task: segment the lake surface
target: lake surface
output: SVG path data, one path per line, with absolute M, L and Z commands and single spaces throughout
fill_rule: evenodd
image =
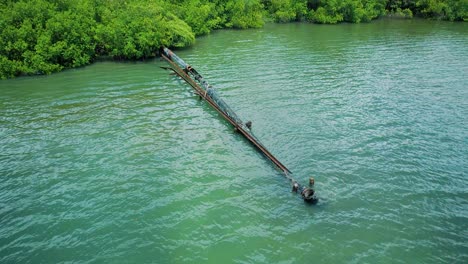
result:
M 175 52 L 200 72 L 218 91 L 243 120 L 252 120 L 254 134 L 293 172 L 292 176 L 303 184 L 313 175 L 320 202 L 313 206 L 305 204 L 298 195 L 291 193 L 289 181 L 209 106 L 194 95 L 190 87 L 159 67 L 168 65 L 159 59 L 133 63 L 102 62 L 52 75 L 0 81 L 0 263 L 344 263 L 468 263 L 468 29 L 467 24 L 416 20 L 380 20 L 373 23 L 354 25 L 273 24 L 260 29 L 237 31 L 219 31 L 198 39 L 193 47 Z

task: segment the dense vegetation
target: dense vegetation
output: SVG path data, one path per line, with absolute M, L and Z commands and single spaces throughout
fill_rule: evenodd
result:
M 285 22 L 294 21 L 308 21 L 316 23 L 363 22 L 369 21 L 383 15 L 394 15 L 404 17 L 420 16 L 429 18 L 464 21 L 468 20 L 468 0 L 136 0 L 132 1 L 118 0 L 82 0 L 78 1 L 60 0 L 0 0 L 0 78 L 7 78 L 24 74 L 47 74 L 67 68 L 77 67 L 88 64 L 98 56 L 108 56 L 119 59 L 141 59 L 154 56 L 160 46 L 181 47 L 191 45 L 197 35 L 206 34 L 215 29 L 224 28 L 241 28 L 261 27 L 265 21 Z

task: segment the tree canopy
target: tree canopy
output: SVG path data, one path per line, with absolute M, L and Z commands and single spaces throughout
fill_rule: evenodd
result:
M 193 44 L 196 36 L 206 34 L 216 29 L 225 28 L 236 28 L 240 29 L 261 27 L 265 21 L 285 22 L 296 21 L 307 21 L 317 23 L 366 22 L 386 14 L 394 14 L 406 17 L 419 16 L 429 18 L 457 21 L 468 21 L 468 0 L 132 0 L 83 0 L 79 1 L 57 0 L 0 0 L 0 79 L 8 78 L 20 75 L 48 74 L 67 68 L 79 67 L 91 63 L 97 56 L 108 56 L 118 59 L 142 59 L 154 56 L 161 45 L 172 47 L 184 47 Z

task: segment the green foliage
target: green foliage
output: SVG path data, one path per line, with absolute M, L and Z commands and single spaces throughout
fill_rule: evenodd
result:
M 264 23 L 263 18 L 263 5 L 257 0 L 231 0 L 227 1 L 221 0 L 172 0 L 168 9 L 174 12 L 174 14 L 183 19 L 192 29 L 195 35 L 201 35 L 209 33 L 214 29 L 225 28 L 237 28 L 241 29 L 262 27 Z
M 0 24 L 1 31 L 0 44 L 0 70 L 0 78 L 7 78 L 15 76 L 23 72 L 32 72 L 31 66 L 24 62 L 24 56 L 29 55 L 28 51 L 34 50 L 39 36 L 46 26 L 43 21 L 51 17 L 50 10 L 54 7 L 49 4 L 42 4 L 41 1 L 20 1 L 16 3 L 6 3 L 1 13 Z M 44 69 L 49 68 L 44 65 Z
M 328 0 L 321 2 L 316 10 L 312 9 L 309 13 L 308 19 L 313 22 L 320 23 L 334 24 L 342 21 L 356 23 L 363 22 L 367 22 L 380 16 L 385 13 L 385 3 L 381 0 L 345 0 L 341 1 L 335 0 Z
M 251 28 L 257 28 L 263 26 L 264 22 L 263 23 L 262 13 L 263 7 L 261 3 L 257 0 L 228 0 L 225 6 L 225 10 L 227 15 L 227 20 L 225 24 L 226 28 L 236 28 L 240 29 Z
M 431 18 L 455 21 L 468 21 L 468 0 L 82 0 L 78 1 L 62 0 L 0 0 L 0 79 L 9 78 L 20 75 L 49 74 L 67 68 L 77 67 L 88 64 L 97 56 L 108 56 L 120 59 L 142 59 L 155 56 L 160 46 L 177 47 L 185 47 L 194 43 L 196 36 L 210 33 L 213 29 L 228 28 L 252 28 L 261 27 L 266 19 L 278 22 L 303 21 L 332 24 L 343 22 L 357 23 L 370 21 L 385 14 L 410 18 L 414 15 Z
M 270 11 L 273 17 L 276 22 L 288 22 L 294 20 L 296 16 L 295 11 L 290 0 L 272 0 L 272 5 L 271 3 Z
M 448 6 L 449 4 L 451 10 L 450 14 L 447 15 L 446 19 L 450 20 L 451 21 L 468 21 L 468 0 L 448 0 Z
M 385 14 L 386 12 L 385 8 L 386 6 L 386 0 L 365 0 L 367 1 L 363 1 L 364 9 L 365 9 L 365 13 L 361 20 L 363 22 L 368 22 Z
M 74 5 L 63 4 L 63 12 L 58 12 L 46 22 L 46 30 L 41 34 L 40 39 L 36 45 L 35 49 L 36 53 L 40 54 L 49 62 L 67 68 L 77 67 L 88 64 L 94 56 L 95 44 L 93 38 L 95 32 L 96 22 L 93 18 L 93 12 L 89 6 L 85 4 L 81 4 L 77 1 L 72 3 L 78 3 Z
M 112 6 L 102 12 L 101 16 L 102 22 L 96 27 L 96 40 L 99 55 L 107 55 L 115 58 L 130 59 L 140 59 L 154 56 L 161 45 L 180 47 L 191 45 L 195 41 L 195 36 L 189 26 L 177 17 L 169 12 L 165 12 L 161 4 L 156 1 L 152 2 L 147 2 L 123 3 L 118 6 Z
M 412 12 L 409 8 L 406 8 L 402 10 L 401 8 L 396 8 L 396 10 L 390 11 L 388 12 L 387 16 L 397 18 L 406 18 L 408 19 L 413 17 L 413 13 Z
M 88 64 L 97 56 L 105 55 L 117 58 L 138 59 L 154 56 L 161 45 L 180 47 L 191 45 L 195 41 L 195 36 L 190 26 L 167 10 L 167 4 L 163 1 L 133 1 L 128 3 L 124 1 L 100 0 L 69 1 L 65 0 L 22 0 L 20 1 L 3 1 L 1 7 L 0 30 L 0 78 L 8 78 L 24 74 L 48 74 L 67 68 L 77 67 Z M 200 32 L 206 31 L 206 29 L 200 28 Z
M 309 15 L 309 11 L 313 9 L 316 5 L 311 4 L 311 2 L 316 2 L 317 4 L 321 1 L 317 0 L 314 1 L 310 0 L 263 0 L 262 3 L 264 6 L 267 14 L 272 20 L 276 22 L 283 23 L 293 21 L 305 21 Z
M 271 0 L 269 1 L 263 1 L 263 5 L 264 5 L 267 12 L 275 22 L 279 22 L 281 23 L 293 21 L 298 21 L 302 20 L 306 17 L 307 13 L 307 1 L 303 0 Z
M 224 24 L 225 20 L 220 16 L 219 11 L 216 4 L 211 2 L 206 1 L 194 0 L 187 0 L 180 4 L 172 4 L 168 10 L 174 10 L 175 15 L 180 18 L 184 18 L 184 20 L 191 28 L 195 35 L 202 35 L 210 33 L 212 29 L 222 28 Z
M 0 77 L 6 78 L 22 74 L 47 74 L 58 71 L 64 68 L 75 67 L 88 64 L 94 55 L 93 31 L 96 23 L 90 14 L 93 14 L 92 8 L 85 3 L 34 0 L 28 1 L 9 2 L 5 7 L 8 11 L 3 10 L 1 24 L 5 26 L 1 32 L 0 55 L 2 57 Z
M 453 21 L 464 21 L 468 20 L 468 0 L 418 0 L 416 3 L 419 13 L 423 16 L 427 18 L 431 18 L 448 20 Z
M 341 4 L 341 6 L 339 12 L 343 14 L 343 20 L 349 22 L 357 23 L 361 22 L 362 18 L 364 17 L 365 11 L 365 10 L 361 1 L 348 0 L 344 0 Z
M 445 16 L 447 11 L 449 7 L 445 1 L 435 0 L 424 0 L 420 1 L 417 1 L 416 5 L 420 8 L 420 13 L 427 17 L 433 17 L 437 19 L 440 19 Z
M 339 22 L 343 21 L 343 15 L 340 11 L 341 5 L 341 1 L 337 0 L 325 0 L 324 2 L 323 0 L 323 5 L 319 6 L 316 10 L 311 10 L 309 14 L 309 20 L 310 20 L 317 23 L 330 24 L 335 24 Z
M 397 9 L 404 10 L 402 9 L 416 10 L 416 0 L 388 0 L 386 4 L 386 10 L 390 12 L 391 13 L 393 13 L 397 11 Z

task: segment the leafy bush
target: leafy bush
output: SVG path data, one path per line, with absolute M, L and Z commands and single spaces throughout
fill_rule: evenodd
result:
M 468 0 L 420 0 L 415 3 L 418 11 L 423 17 L 430 18 L 441 19 L 453 21 L 464 21 L 468 20 Z
M 341 22 L 367 22 L 386 13 L 409 18 L 415 14 L 423 17 L 456 21 L 468 21 L 468 0 L 126 0 L 83 0 L 79 1 L 59 0 L 0 0 L 0 79 L 9 78 L 20 75 L 49 74 L 67 68 L 77 67 L 91 63 L 98 56 L 108 56 L 119 59 L 142 59 L 154 56 L 161 45 L 172 47 L 185 47 L 193 44 L 196 36 L 210 33 L 213 29 L 226 28 L 254 28 L 263 26 L 265 17 L 277 22 L 301 21 L 306 20 L 317 23 L 335 24 Z

